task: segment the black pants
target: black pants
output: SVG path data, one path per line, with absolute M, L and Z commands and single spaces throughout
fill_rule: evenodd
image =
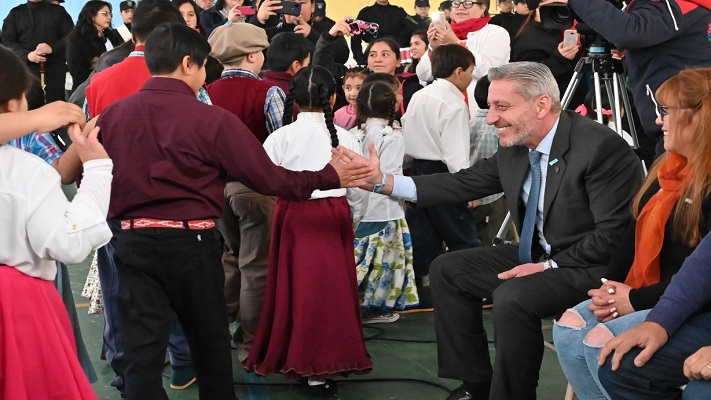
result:
M 472 382 L 491 382 L 490 400 L 523 400 L 536 398 L 536 390 L 543 353 L 543 336 L 541 330 L 541 319 L 558 315 L 585 299 L 590 288 L 599 287 L 599 280 L 607 268 L 559 268 L 505 281 L 498 279 L 497 274 L 510 269 L 518 265 L 518 246 L 503 245 L 494 247 L 482 247 L 448 253 L 437 258 L 432 265 L 430 276 L 435 312 L 439 373 L 440 377 Z M 486 332 L 483 326 L 481 305 L 484 297 L 493 299 L 494 342 L 496 347 L 495 364 L 492 370 Z
M 413 266 L 417 278 L 421 278 L 429 274 L 430 265 L 435 258 L 444 253 L 445 247 L 450 251 L 472 248 L 481 245 L 476 233 L 476 222 L 472 210 L 468 208 L 466 203 L 425 207 L 410 207 L 406 213 L 406 219 L 410 229 L 413 246 Z M 410 171 L 411 176 L 448 172 L 447 166 L 443 162 L 437 161 L 415 160 L 412 165 Z
M 119 277 L 119 309 L 125 352 L 125 388 L 127 398 L 135 400 L 154 399 L 168 399 L 162 384 L 162 373 L 169 333 L 172 308 L 178 317 L 190 346 L 196 371 L 200 400 L 235 400 L 233 383 L 229 333 L 223 289 L 224 277 L 221 261 L 221 246 L 219 234 L 216 229 L 204 230 L 191 230 L 148 228 L 122 231 L 114 254 Z

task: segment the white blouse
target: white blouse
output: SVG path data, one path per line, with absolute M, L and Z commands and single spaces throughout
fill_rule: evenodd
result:
M 325 114 L 316 112 L 300 112 L 297 116 L 297 120 L 290 124 L 282 127 L 273 132 L 268 136 L 263 145 L 268 155 L 275 164 L 293 171 L 318 171 L 324 168 L 331 160 L 331 136 L 326 126 Z M 342 189 L 318 190 L 313 191 L 310 199 L 316 199 L 330 197 L 341 197 L 346 196 L 351 206 L 352 214 L 356 227 L 367 207 L 368 192 L 358 189 Z M 358 140 L 346 130 L 336 126 L 339 145 L 354 151 L 362 155 Z
M 113 162 L 109 159 L 94 160 L 84 163 L 84 176 L 83 183 L 73 201 L 69 202 L 61 189 L 59 175 L 56 170 L 37 157 L 24 151 L 5 145 L 0 145 L 0 263 L 16 268 L 25 274 L 47 280 L 54 280 L 56 273 L 56 260 L 69 264 L 80 263 L 95 249 L 107 243 L 113 235 L 106 222 L 110 196 Z
M 357 138 L 362 141 L 362 154 L 368 154 L 368 148 L 372 142 L 380 158 L 380 168 L 383 173 L 397 175 L 403 175 L 403 162 L 405 150 L 405 146 L 402 132 L 396 122 L 395 128 L 388 126 L 388 120 L 376 118 L 369 118 L 361 129 L 353 128 L 350 132 Z M 370 193 L 366 212 L 362 220 L 364 222 L 381 222 L 397 220 L 405 217 L 403 201 L 395 198 L 375 193 Z

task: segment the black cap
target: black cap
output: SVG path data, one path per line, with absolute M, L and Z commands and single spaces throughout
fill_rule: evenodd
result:
M 326 4 L 325 0 L 315 0 L 314 5 L 314 7 L 313 16 L 318 17 L 325 17 L 326 15 Z
M 442 1 L 439 6 L 439 10 L 451 10 L 452 8 L 452 2 L 448 0 L 446 1 Z
M 430 5 L 429 0 L 416 0 L 415 3 L 415 7 L 430 7 Z
M 135 9 L 136 5 L 136 2 L 132 0 L 128 0 L 126 1 L 122 1 L 119 6 L 121 12 L 129 9 Z

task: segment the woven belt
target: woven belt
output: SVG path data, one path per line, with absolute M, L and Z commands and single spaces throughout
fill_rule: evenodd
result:
M 131 220 L 121 220 L 121 230 L 149 228 L 187 229 L 194 230 L 203 230 L 215 228 L 215 223 L 213 219 L 183 221 L 171 220 L 165 220 L 146 218 L 138 218 Z

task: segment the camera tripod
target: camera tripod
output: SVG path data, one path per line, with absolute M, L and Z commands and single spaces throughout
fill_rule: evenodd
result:
M 562 109 L 566 109 L 580 82 L 581 76 L 584 76 L 584 71 L 592 71 L 594 79 L 595 105 L 597 112 L 597 122 L 603 123 L 601 92 L 602 84 L 604 84 L 612 110 L 616 133 L 624 138 L 623 133 L 621 112 L 622 112 L 620 100 L 623 102 L 625 113 L 628 123 L 633 148 L 637 149 L 639 144 L 632 116 L 629 98 L 624 82 L 626 77 L 624 73 L 621 60 L 613 58 L 610 53 L 590 54 L 586 57 L 581 58 L 577 63 L 571 80 L 561 100 Z

